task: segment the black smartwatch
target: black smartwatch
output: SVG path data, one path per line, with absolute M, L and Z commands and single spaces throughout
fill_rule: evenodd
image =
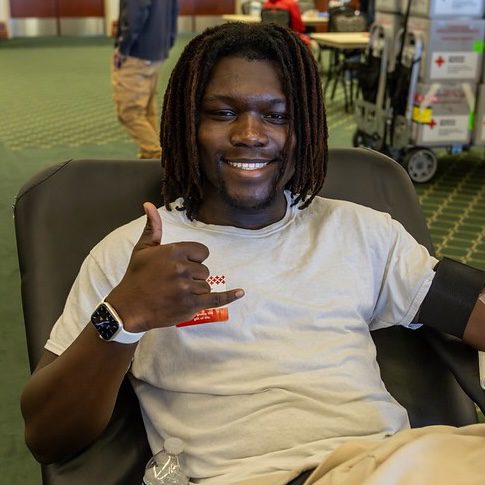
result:
M 91 316 L 91 323 L 93 324 L 102 340 L 117 342 L 125 344 L 130 344 L 138 342 L 146 332 L 131 333 L 125 330 L 121 319 L 114 309 L 107 302 L 103 301 L 98 306 Z

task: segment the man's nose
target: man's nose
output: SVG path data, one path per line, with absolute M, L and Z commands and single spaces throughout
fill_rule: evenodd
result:
M 264 121 L 260 115 L 249 113 L 241 114 L 232 126 L 231 137 L 231 143 L 235 146 L 265 146 L 269 141 L 269 140 Z

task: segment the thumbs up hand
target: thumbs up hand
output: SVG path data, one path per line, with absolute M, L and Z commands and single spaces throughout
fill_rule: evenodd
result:
M 202 262 L 209 256 L 209 250 L 205 245 L 195 242 L 180 242 L 165 245 L 161 244 L 163 229 L 160 214 L 153 204 L 146 202 L 143 206 L 147 217 L 147 221 L 141 237 L 134 247 L 126 272 L 119 285 L 114 288 L 106 299 L 114 308 L 121 317 L 125 329 L 130 332 L 139 332 L 162 327 L 174 326 L 178 323 L 189 320 L 198 312 L 204 309 L 217 307 L 229 304 L 244 295 L 243 289 L 235 289 L 222 292 L 211 292 L 210 286 L 206 281 L 209 276 L 209 270 Z

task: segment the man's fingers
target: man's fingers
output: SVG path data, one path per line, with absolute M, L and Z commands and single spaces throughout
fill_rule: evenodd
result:
M 227 305 L 243 297 L 245 293 L 243 289 L 235 289 L 222 292 L 213 292 L 204 294 L 198 296 L 198 301 L 200 309 L 204 309 L 215 308 L 222 306 Z
M 186 251 L 187 259 L 192 262 L 198 263 L 202 263 L 206 259 L 208 258 L 209 254 L 209 249 L 204 244 L 196 242 L 180 242 L 180 247 Z
M 198 263 L 194 263 L 189 261 L 187 264 L 187 269 L 193 280 L 201 280 L 205 282 L 207 282 L 206 280 L 208 279 L 210 275 L 209 270 L 205 265 Z
M 139 240 L 136 245 L 137 250 L 153 246 L 160 245 L 162 236 L 162 221 L 159 213 L 156 207 L 151 202 L 145 202 L 143 206 L 147 219 L 145 227 Z
M 197 280 L 196 278 L 192 284 L 192 293 L 195 295 L 205 295 L 210 293 L 211 292 L 211 288 L 208 282 L 204 280 Z

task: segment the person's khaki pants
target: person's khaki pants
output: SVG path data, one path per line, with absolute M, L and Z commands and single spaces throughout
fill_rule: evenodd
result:
M 485 423 L 458 428 L 447 426 L 435 426 L 406 430 L 383 440 L 371 440 L 365 439 L 349 442 L 339 447 L 324 460 L 305 481 L 305 485 L 464 485 L 485 485 Z M 279 472 L 237 482 L 237 485 L 284 485 L 304 471 L 296 469 L 291 472 Z
M 116 106 L 118 119 L 139 146 L 138 158 L 160 158 L 161 153 L 159 140 L 156 92 L 160 69 L 162 62 L 152 62 L 132 57 L 127 57 L 121 68 L 117 69 L 112 65 L 111 77 L 113 89 L 113 96 Z

